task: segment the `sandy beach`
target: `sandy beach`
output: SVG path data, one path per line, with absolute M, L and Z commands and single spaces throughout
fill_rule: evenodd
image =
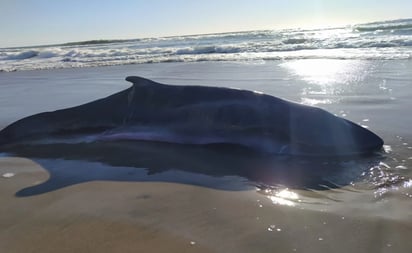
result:
M 323 180 L 337 186 L 321 189 L 312 186 L 313 182 L 290 186 L 280 179 L 268 188 L 262 188 L 247 174 L 223 171 L 226 166 L 242 161 L 242 156 L 235 154 L 229 156 L 184 148 L 141 146 L 137 149 L 123 146 L 124 150 L 145 154 L 144 158 L 131 161 L 119 161 L 114 158 L 116 147 L 105 146 L 104 158 L 85 159 L 87 151 L 96 154 L 100 149 L 83 149 L 71 156 L 57 151 L 21 150 L 20 155 L 0 152 L 0 252 L 212 252 L 411 252 L 412 242 L 409 238 L 412 230 L 412 141 L 410 112 L 412 91 L 412 60 L 347 60 L 309 59 L 283 61 L 217 62 L 140 64 L 119 66 L 7 72 L 0 73 L 0 129 L 25 116 L 74 106 L 107 96 L 130 86 L 123 78 L 130 75 L 136 75 L 171 84 L 221 86 L 258 91 L 300 103 L 317 106 L 369 128 L 384 139 L 386 152 L 380 157 L 341 161 L 324 165 L 323 169 L 338 173 L 325 173 Z M 310 167 L 303 167 L 293 175 L 302 179 L 314 177 Z M 41 188 L 42 184 L 53 177 L 61 178 L 49 186 Z

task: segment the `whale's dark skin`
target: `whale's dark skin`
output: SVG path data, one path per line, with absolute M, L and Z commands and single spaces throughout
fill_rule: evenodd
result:
M 211 144 L 234 144 L 248 147 L 258 151 L 284 155 L 323 156 L 346 156 L 370 154 L 382 148 L 383 140 L 372 132 L 352 122 L 334 115 L 322 109 L 295 103 L 271 96 L 250 91 L 216 87 L 194 86 L 178 86 L 161 84 L 147 79 L 132 76 L 125 79 L 133 84 L 133 86 L 116 94 L 76 107 L 33 115 L 17 121 L 0 131 L 0 152 L 4 146 L 47 140 L 53 142 L 72 140 L 92 142 L 118 140 L 141 140 L 200 145 Z

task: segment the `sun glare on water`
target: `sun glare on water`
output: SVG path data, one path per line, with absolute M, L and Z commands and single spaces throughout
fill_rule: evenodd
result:
M 282 63 L 281 66 L 293 75 L 297 77 L 308 84 L 307 87 L 302 88 L 302 103 L 311 105 L 322 104 L 329 104 L 334 101 L 330 97 L 338 95 L 343 91 L 350 90 L 352 86 L 357 85 L 362 82 L 370 70 L 368 64 L 361 60 L 343 60 L 321 59 L 306 59 L 304 60 L 299 60 Z
M 301 202 L 299 200 L 299 195 L 296 193 L 292 191 L 287 188 L 276 191 L 270 189 L 266 189 L 264 194 L 271 200 L 273 204 L 277 205 L 290 206 L 295 206 L 297 202 Z
M 282 64 L 283 68 L 284 67 L 293 74 L 308 82 L 308 83 L 315 84 L 322 86 L 329 86 L 337 84 L 348 84 L 363 79 L 366 70 L 364 61 L 356 60 L 346 60 L 316 59 L 310 60 L 299 60 L 287 62 Z

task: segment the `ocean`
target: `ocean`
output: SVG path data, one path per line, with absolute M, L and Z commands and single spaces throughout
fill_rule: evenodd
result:
M 334 28 L 316 29 L 295 29 L 251 31 L 213 34 L 180 36 L 126 40 L 96 40 L 53 45 L 27 47 L 5 48 L 0 49 L 0 71 L 16 71 L 25 70 L 104 66 L 146 63 L 177 62 L 226 61 L 292 60 L 297 59 L 366 59 L 377 60 L 412 59 L 412 19 L 397 20 L 362 24 Z
M 22 145 L 9 152 L 0 153 L 0 250 L 6 252 L 259 252 L 360 252 L 411 252 L 412 208 L 412 19 L 406 19 L 315 30 L 294 29 L 271 31 L 255 31 L 115 41 L 100 40 L 53 45 L 0 49 L 0 129 L 26 116 L 75 106 L 104 98 L 131 86 L 124 79 L 128 76 L 141 76 L 162 83 L 177 85 L 201 85 L 253 90 L 298 103 L 319 107 L 371 130 L 385 141 L 384 149 L 375 155 L 356 158 L 309 159 L 304 157 L 258 156 L 234 148 L 218 149 L 150 142 L 111 142 Z

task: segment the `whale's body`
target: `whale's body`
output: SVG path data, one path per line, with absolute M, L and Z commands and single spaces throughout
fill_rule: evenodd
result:
M 120 140 L 141 140 L 188 144 L 232 144 L 245 146 L 260 151 L 277 154 L 318 156 L 359 155 L 370 153 L 381 149 L 383 143 L 382 139 L 370 131 L 352 122 L 334 115 L 322 109 L 298 104 L 268 95 L 249 91 L 218 87 L 165 85 L 138 77 L 127 77 L 126 80 L 132 82 L 133 86 L 116 94 L 76 107 L 33 115 L 17 121 L 0 131 L 0 146 L 42 141 L 49 142 L 69 141 L 90 142 Z

